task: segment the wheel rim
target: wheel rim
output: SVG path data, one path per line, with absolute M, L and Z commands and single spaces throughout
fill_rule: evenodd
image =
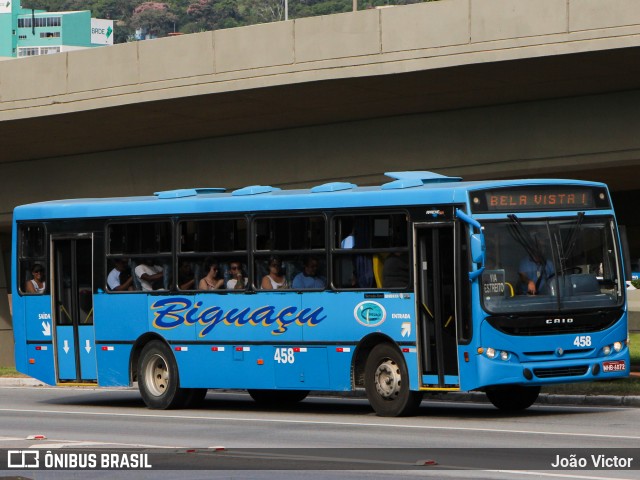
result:
M 155 396 L 162 396 L 168 389 L 170 378 L 167 363 L 163 357 L 157 354 L 155 354 L 150 360 L 147 365 L 145 375 L 147 381 L 146 383 L 150 393 Z
M 393 399 L 397 397 L 400 391 L 402 379 L 399 366 L 392 359 L 387 359 L 377 367 L 375 374 L 375 386 L 378 393 L 382 398 L 389 399 Z

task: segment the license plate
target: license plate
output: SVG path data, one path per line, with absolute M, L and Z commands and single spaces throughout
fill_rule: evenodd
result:
M 617 361 L 613 361 L 603 362 L 603 371 L 606 372 L 615 372 L 622 371 L 626 370 L 626 364 L 624 360 L 621 360 Z

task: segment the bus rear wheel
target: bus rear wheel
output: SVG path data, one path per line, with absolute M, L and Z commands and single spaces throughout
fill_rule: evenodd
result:
M 140 393 L 147 407 L 154 409 L 163 409 L 180 408 L 185 404 L 189 391 L 179 387 L 179 376 L 176 362 L 171 351 L 167 345 L 159 341 L 152 341 L 143 348 L 138 365 L 138 384 Z
M 309 392 L 308 390 L 275 390 L 251 389 L 248 392 L 252 399 L 258 403 L 271 406 L 286 406 L 296 404 L 303 400 L 308 396 Z
M 514 385 L 510 386 L 490 387 L 485 392 L 490 402 L 496 407 L 501 410 L 511 412 L 521 411 L 526 409 L 532 405 L 538 398 L 540 391 L 540 387 L 528 386 L 521 386 Z
M 415 415 L 422 400 L 422 392 L 410 391 L 408 371 L 402 354 L 395 348 L 388 344 L 380 344 L 373 348 L 367 359 L 365 366 L 365 390 L 369 401 L 378 416 L 388 417 Z

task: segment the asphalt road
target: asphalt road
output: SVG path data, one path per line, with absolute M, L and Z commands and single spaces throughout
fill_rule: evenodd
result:
M 365 400 L 357 398 L 310 397 L 295 408 L 270 410 L 258 406 L 244 393 L 209 393 L 202 408 L 195 410 L 154 411 L 145 408 L 136 390 L 33 388 L 0 388 L 0 448 L 23 449 L 37 448 L 55 451 L 74 449 L 144 449 L 155 454 L 159 448 L 183 457 L 189 453 L 195 466 L 201 459 L 205 468 L 211 452 L 217 452 L 216 465 L 232 470 L 206 471 L 87 471 L 79 472 L 43 471 L 20 473 L 28 478 L 300 478 L 303 470 L 305 479 L 326 478 L 399 478 L 414 477 L 447 478 L 492 478 L 639 479 L 640 471 L 624 468 L 555 470 L 542 467 L 554 461 L 556 454 L 568 457 L 573 452 L 579 456 L 619 454 L 625 448 L 634 458 L 633 467 L 640 467 L 640 408 L 536 405 L 520 415 L 505 414 L 486 404 L 423 401 L 419 416 L 406 418 L 383 418 L 375 416 Z M 165 468 L 180 468 L 180 463 L 168 462 Z M 33 436 L 45 436 L 43 440 L 29 440 Z M 276 472 L 274 468 L 296 469 Z M 156 454 L 154 460 L 156 468 L 160 459 Z M 237 472 L 245 467 L 257 470 Z M 348 471 L 336 472 L 343 465 Z

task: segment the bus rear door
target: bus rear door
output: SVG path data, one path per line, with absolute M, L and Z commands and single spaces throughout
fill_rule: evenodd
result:
M 54 304 L 54 317 L 56 356 L 56 372 L 58 383 L 95 383 L 97 378 L 94 330 L 93 325 L 93 295 L 92 276 L 93 242 L 90 234 L 82 234 L 73 236 L 52 237 L 52 246 L 53 261 L 52 292 Z

